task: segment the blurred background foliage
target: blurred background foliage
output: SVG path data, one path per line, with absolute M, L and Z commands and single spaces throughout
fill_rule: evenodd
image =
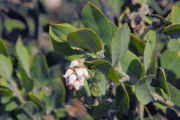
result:
M 131 39 L 135 39 L 136 43 L 130 42 L 129 49 L 132 53 L 128 53 L 120 62 L 128 61 L 131 62 L 127 56 L 131 56 L 132 60 L 136 59 L 136 55 L 141 59 L 137 63 L 137 70 L 142 67 L 138 64 L 143 61 L 142 54 L 144 54 L 145 43 L 147 40 L 152 41 L 154 53 L 152 59 L 151 68 L 146 71 L 149 74 L 158 75 L 155 77 L 168 82 L 169 92 L 173 91 L 171 96 L 175 96 L 171 100 L 177 105 L 176 109 L 157 103 L 153 104 L 148 102 L 153 98 L 149 98 L 146 102 L 148 103 L 145 107 L 144 119 L 164 119 L 175 120 L 180 119 L 179 115 L 180 85 L 180 49 L 179 26 L 175 26 L 175 31 L 168 25 L 180 23 L 176 18 L 173 18 L 172 14 L 179 15 L 180 11 L 178 7 L 180 7 L 180 0 L 0 0 L 0 54 L 1 75 L 0 80 L 0 119 L 5 120 L 37 120 L 41 119 L 46 120 L 65 119 L 80 119 L 84 120 L 97 119 L 106 119 L 110 120 L 115 119 L 138 119 L 137 102 L 142 97 L 137 95 L 142 93 L 132 93 L 136 89 L 130 85 L 137 82 L 134 78 L 131 84 L 127 84 L 123 87 L 118 86 L 116 90 L 111 87 L 113 83 L 109 83 L 107 88 L 102 74 L 98 71 L 96 71 L 97 78 L 103 78 L 102 80 L 96 79 L 96 83 L 89 83 L 91 90 L 86 86 L 82 88 L 79 92 L 72 92 L 65 86 L 65 82 L 62 76 L 65 72 L 69 60 L 66 59 L 54 52 L 49 39 L 49 27 L 50 23 L 57 24 L 64 23 L 68 23 L 78 28 L 84 28 L 82 21 L 82 9 L 88 1 L 94 4 L 107 16 L 109 20 L 117 26 L 120 26 L 125 23 L 129 24 L 131 32 Z M 148 5 L 148 11 L 145 16 L 137 12 L 144 4 Z M 107 99 L 115 90 L 117 95 L 116 100 L 121 102 L 117 103 Z M 138 72 L 123 66 L 126 72 L 137 75 Z M 140 84 L 145 84 L 149 87 L 149 83 L 140 82 L 137 86 L 138 91 L 144 91 Z M 152 81 L 153 86 L 158 87 L 163 84 L 156 80 Z M 153 67 L 163 67 L 167 78 L 165 79 L 163 70 L 156 71 Z M 86 103 L 85 106 L 77 99 L 71 99 L 75 96 Z M 114 112 L 115 106 L 119 106 L 118 111 Z M 19 90 L 12 92 L 13 86 Z M 135 76 L 138 80 L 141 76 Z M 155 91 L 162 91 L 161 88 Z M 125 87 L 128 91 L 123 91 Z M 24 98 L 20 98 L 22 94 Z M 117 114 L 117 118 L 113 117 Z M 9 66 L 9 69 L 4 65 Z M 144 8 L 142 11 L 146 12 Z M 2 70 L 8 71 L 7 73 Z

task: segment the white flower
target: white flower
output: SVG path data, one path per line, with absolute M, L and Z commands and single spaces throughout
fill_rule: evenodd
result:
M 76 67 L 80 65 L 80 62 L 77 60 L 73 60 L 70 65 L 70 67 L 73 67 L 71 68 Z
M 77 76 L 75 74 L 71 74 L 69 77 L 69 84 L 73 84 L 77 79 Z
M 84 76 L 88 78 L 89 76 L 88 72 L 86 68 L 82 68 Z
M 76 90 L 80 90 L 79 89 L 81 85 L 79 81 L 75 81 L 74 83 L 74 87 Z
M 69 85 L 69 89 L 75 88 L 75 90 L 79 90 L 80 87 L 84 85 L 84 82 L 87 78 L 88 80 L 89 75 L 87 70 L 83 64 L 84 60 L 80 59 L 82 60 L 73 60 L 70 65 L 68 69 L 64 75 L 62 76 L 66 79 L 66 83 L 68 87 Z
M 69 69 L 68 69 L 65 74 L 65 75 L 62 76 L 66 78 L 73 73 L 73 70 Z
M 83 69 L 81 68 L 76 68 L 75 71 L 78 77 L 79 75 L 79 77 L 82 76 L 84 74 L 83 71 Z
M 84 85 L 85 78 L 83 76 L 79 78 L 79 81 L 81 85 Z

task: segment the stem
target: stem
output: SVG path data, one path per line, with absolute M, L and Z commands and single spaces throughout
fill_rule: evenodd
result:
M 144 114 L 144 106 L 141 102 L 139 105 L 139 116 L 140 120 L 143 120 Z
M 13 95 L 17 97 L 19 101 L 23 104 L 26 102 L 22 96 L 21 95 L 21 94 L 18 89 L 16 82 L 15 82 L 12 80 L 10 80 L 10 86 L 13 90 Z
M 146 111 L 150 119 L 153 120 L 152 116 L 150 112 L 146 106 L 144 106 L 144 108 Z
M 120 63 L 118 63 L 116 70 L 123 76 L 120 80 L 121 82 L 129 80 L 129 76 L 124 72 L 122 70 Z

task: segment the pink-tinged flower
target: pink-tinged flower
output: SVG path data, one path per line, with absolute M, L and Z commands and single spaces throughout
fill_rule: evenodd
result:
M 66 80 L 66 85 L 70 87 L 68 88 L 71 89 L 75 88 L 75 90 L 79 90 L 80 87 L 84 85 L 84 81 L 89 78 L 89 74 L 86 68 L 83 64 L 84 60 L 73 60 L 70 65 L 66 72 L 63 76 Z

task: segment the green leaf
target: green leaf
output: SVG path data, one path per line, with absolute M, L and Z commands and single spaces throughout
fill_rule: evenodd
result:
M 144 69 L 146 73 L 148 69 L 150 67 L 152 54 L 153 53 L 152 50 L 151 45 L 149 40 L 148 40 L 145 47 L 144 56 Z
M 89 2 L 88 3 L 84 8 L 82 12 L 82 20 L 85 27 L 90 28 L 99 34 L 99 35 L 102 39 L 104 45 L 110 45 L 111 37 L 111 25 L 108 19 L 96 6 Z
M 15 109 L 17 109 L 18 106 L 16 102 L 13 101 L 9 102 L 7 105 L 6 103 L 5 110 L 6 111 L 11 111 Z
M 40 94 L 44 93 L 43 94 L 43 97 L 41 98 L 42 100 L 45 104 L 48 112 L 52 111 L 53 109 L 58 108 L 64 104 L 65 100 L 65 94 L 66 96 L 65 89 L 64 85 L 61 79 L 57 78 L 55 79 L 53 79 L 47 86 L 42 89 L 45 90 L 41 93 Z
M 9 57 L 3 56 L 5 55 L 0 54 L 0 76 L 1 76 L 10 81 L 11 80 L 11 76 L 13 72 L 13 68 L 12 63 Z
M 99 37 L 93 30 L 85 28 L 81 29 L 80 29 L 76 31 L 70 33 L 70 35 L 69 33 L 67 38 L 69 45 L 70 43 L 70 46 L 77 48 L 81 48 L 90 52 L 97 52 L 102 50 L 102 45 L 101 41 Z
M 30 91 L 27 95 L 29 100 L 31 101 L 39 107 L 39 109 L 42 109 L 43 111 L 44 107 L 41 103 L 39 99 L 31 92 Z
M 172 9 L 171 14 L 172 22 L 173 24 L 178 23 L 180 23 L 180 8 L 176 6 L 173 6 Z
M 111 45 L 105 45 L 104 48 L 105 49 L 104 54 L 107 59 L 108 57 L 109 62 L 110 61 L 112 60 L 111 56 L 112 58 L 111 51 Z M 114 25 L 110 20 L 111 26 L 111 30 L 112 36 L 110 37 L 113 37 L 116 32 L 118 28 L 116 25 Z M 110 41 L 111 44 L 112 40 L 112 38 Z
M 106 77 L 103 73 L 98 71 L 97 69 L 95 72 L 95 73 L 94 77 L 90 80 L 94 82 L 92 82 L 91 91 L 92 95 L 97 96 L 101 96 L 105 95 L 106 91 L 106 86 L 107 80 L 106 82 Z
M 26 72 L 29 77 L 30 77 L 30 73 L 31 61 L 29 54 L 26 48 L 23 44 L 21 38 L 18 38 L 17 42 L 16 43 L 15 49 L 17 57 L 21 64 L 23 68 Z
M 178 39 L 170 39 L 168 43 L 168 47 L 167 45 L 168 49 L 170 49 L 171 51 L 175 51 L 180 50 L 180 38 Z
M 163 28 L 163 32 L 167 35 L 171 36 L 171 38 L 179 38 L 180 36 L 180 23 L 175 23 L 177 24 L 172 24 L 168 26 Z
M 124 114 L 127 110 L 129 105 L 129 96 L 127 91 L 124 86 L 118 86 L 116 89 L 116 100 L 117 104 L 116 102 L 118 111 L 117 115 L 118 119 L 121 119 Z
M 169 88 L 171 101 L 177 105 L 180 106 L 180 101 L 179 103 L 180 97 L 180 91 L 174 86 L 169 83 L 168 82 L 168 86 Z
M 120 64 L 123 71 L 127 73 L 130 77 L 130 81 L 132 84 L 136 84 L 137 81 L 141 78 L 143 69 L 142 65 L 138 57 L 134 54 L 128 50 L 124 56 L 120 59 Z
M 56 31 L 55 30 L 56 34 L 53 32 L 52 27 L 50 27 L 49 32 L 49 37 L 51 41 L 51 43 L 55 51 L 60 55 L 66 58 L 71 59 L 78 59 L 83 57 L 85 55 L 81 53 L 83 52 L 81 52 L 77 50 L 73 50 L 69 45 L 67 42 L 68 41 L 65 41 L 59 38 L 61 35 L 60 35 L 56 33 L 60 33 Z M 61 36 L 65 36 L 61 38 L 67 38 L 67 34 L 70 34 L 68 33 L 66 33 L 66 35 L 64 34 Z M 58 27 L 61 26 L 60 24 Z M 65 27 L 65 26 L 66 25 L 62 26 Z M 64 31 L 63 33 L 65 33 Z
M 24 23 L 19 20 L 6 18 L 4 22 L 4 24 L 8 32 L 11 32 L 15 29 L 21 29 L 21 30 L 25 29 L 26 25 L 25 27 L 25 24 L 22 24 Z
M 65 23 L 63 24 L 50 24 L 50 28 L 55 35 L 60 39 L 66 41 L 67 41 L 67 35 L 71 32 L 76 31 L 74 30 L 78 30 L 78 28 L 76 28 L 69 24 Z
M 48 82 L 46 81 L 50 79 L 50 75 L 46 59 L 45 60 L 45 56 L 41 55 L 36 55 L 35 57 L 34 55 L 31 71 L 31 75 L 34 79 L 39 80 L 37 81 L 41 84 Z
M 154 51 L 156 44 L 156 31 L 152 30 L 151 30 L 147 32 L 143 38 L 145 39 L 143 40 L 149 40 L 151 46 L 152 52 Z
M 23 85 L 23 86 L 27 92 L 32 90 L 33 88 L 33 80 L 29 78 L 25 71 L 22 67 L 21 64 L 18 64 L 18 72 L 19 72 L 18 76 L 21 81 L 22 81 Z
M 167 50 L 161 55 L 160 59 L 161 57 L 161 64 L 162 68 L 164 68 L 166 70 L 170 71 L 174 73 L 176 78 L 180 78 L 180 74 L 179 70 L 180 66 L 180 56 L 178 56 L 178 52 L 174 51 Z M 167 71 L 168 78 L 167 79 L 168 81 L 172 79 L 172 77 L 169 78 L 168 75 L 169 77 L 170 73 L 169 75 Z
M 166 77 L 164 70 L 165 69 L 159 68 L 160 72 L 159 70 L 159 79 L 161 87 L 168 96 L 170 96 L 169 88 L 168 87 Z
M 31 116 L 32 116 L 38 112 L 40 110 L 38 108 L 33 102 L 29 101 L 27 102 L 24 104 L 23 104 L 22 108 L 25 112 L 26 113 Z
M 7 88 L 4 87 L 0 87 L 0 97 L 5 96 L 12 96 L 12 92 Z
M 135 91 L 136 96 L 139 101 L 145 105 L 153 101 L 154 100 L 153 95 L 153 94 L 155 90 L 151 85 L 152 77 L 146 77 L 140 81 L 136 84 Z
M 90 66 L 91 69 L 95 69 L 98 70 L 103 73 L 106 77 L 106 78 L 110 80 L 118 83 L 119 84 L 120 83 L 118 75 L 114 67 L 108 62 L 104 60 L 96 60 L 92 62 L 85 62 L 86 65 Z
M 135 53 L 138 51 L 139 52 L 143 55 L 144 53 L 145 45 L 144 41 L 140 39 L 133 34 L 131 32 L 130 37 L 130 41 L 129 46 L 131 50 Z
M 6 56 L 8 56 L 8 52 L 5 44 L 1 38 L 0 39 L 0 53 Z
M 118 62 L 121 58 L 126 52 L 127 51 L 130 39 L 130 30 L 127 24 L 126 24 L 122 27 L 118 28 L 118 29 L 114 36 L 113 37 L 111 45 L 112 55 L 112 62 L 113 66 L 116 66 Z
M 95 120 L 101 120 L 103 117 L 104 115 L 105 117 L 109 110 L 111 110 L 114 106 L 114 104 L 108 101 L 104 100 L 100 102 L 101 103 L 97 105 L 99 106 L 97 106 L 92 109 L 92 114 L 94 119 L 95 117 Z

